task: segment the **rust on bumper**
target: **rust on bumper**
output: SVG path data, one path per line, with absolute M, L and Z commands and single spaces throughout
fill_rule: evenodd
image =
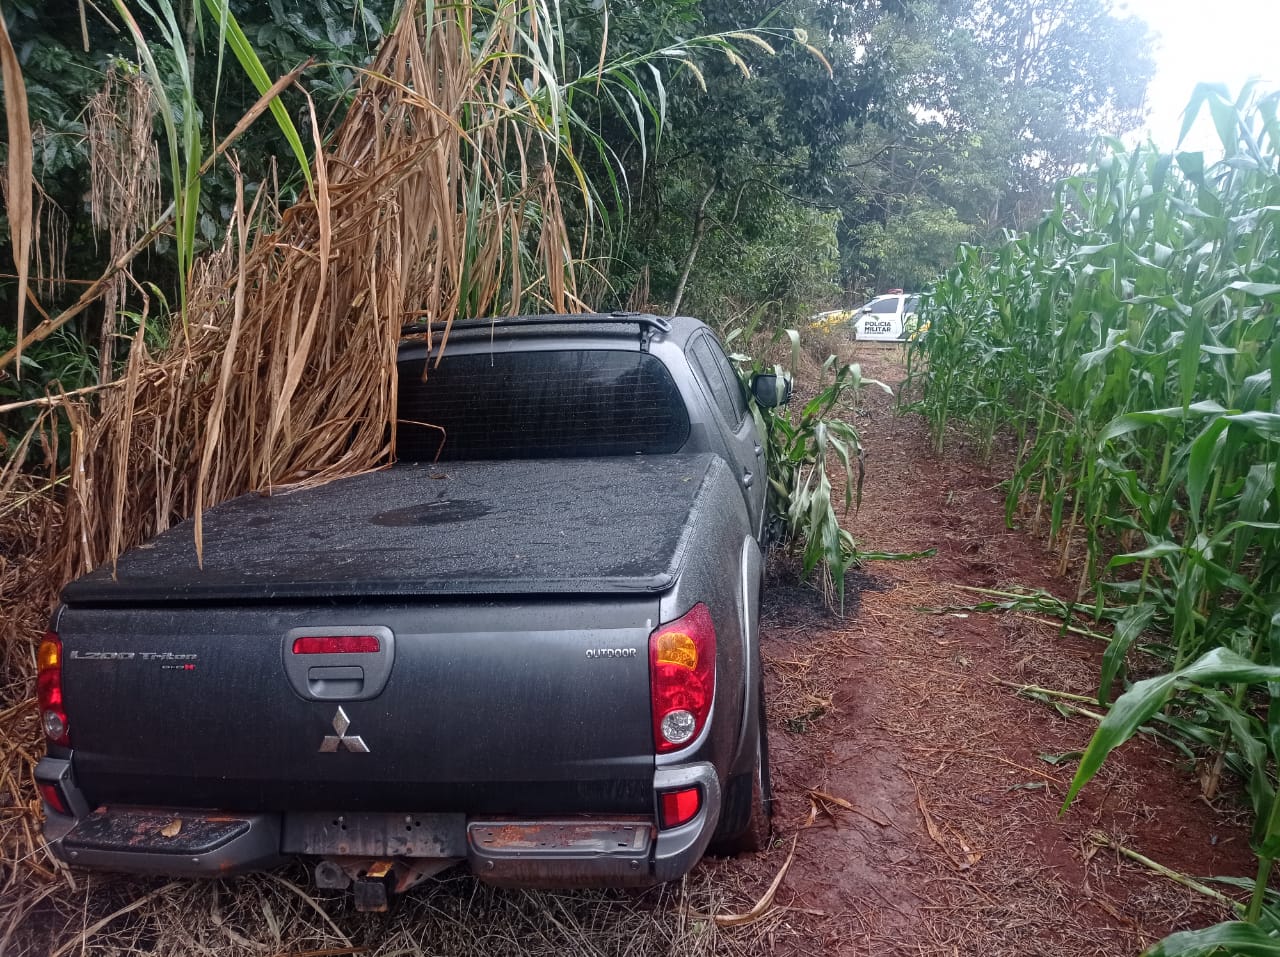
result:
M 468 858 L 473 872 L 487 882 L 503 885 L 553 887 L 641 885 L 653 883 L 652 856 L 657 831 L 652 820 L 642 816 L 600 819 L 518 820 L 505 819 L 470 821 L 467 830 Z
M 76 821 L 61 838 L 50 843 L 56 855 L 68 863 L 91 868 L 177 876 L 215 877 L 263 869 L 281 861 L 279 816 L 266 814 L 231 815 L 187 809 L 180 810 L 105 806 Z

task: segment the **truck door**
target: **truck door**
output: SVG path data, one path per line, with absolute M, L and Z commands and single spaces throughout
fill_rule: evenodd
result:
M 695 371 L 700 383 L 708 393 L 715 411 L 722 419 L 721 432 L 726 440 L 726 451 L 742 488 L 752 526 L 758 537 L 762 532 L 767 483 L 763 438 L 758 433 L 754 418 L 750 415 L 741 383 L 720 345 L 712 335 L 705 332 L 695 338 L 689 349 Z

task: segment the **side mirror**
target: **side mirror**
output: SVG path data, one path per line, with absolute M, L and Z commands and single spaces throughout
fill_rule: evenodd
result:
M 788 404 L 793 394 L 792 382 L 789 377 L 772 373 L 759 373 L 752 376 L 750 383 L 751 392 L 757 403 L 763 408 L 772 408 Z

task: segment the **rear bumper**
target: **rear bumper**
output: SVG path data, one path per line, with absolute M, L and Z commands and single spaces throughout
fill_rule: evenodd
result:
M 417 815 L 435 822 L 436 833 L 415 839 L 416 846 L 391 841 L 385 829 L 362 827 L 362 844 L 351 843 L 357 833 L 344 827 L 341 842 L 329 843 L 299 825 L 298 818 L 277 813 L 229 813 L 192 809 L 112 807 L 90 811 L 75 784 L 68 759 L 44 757 L 35 771 L 38 784 L 56 784 L 71 815 L 45 804 L 45 837 L 54 853 L 67 863 L 87 868 L 186 877 L 223 877 L 269 868 L 293 856 L 412 860 L 464 858 L 477 876 L 490 883 L 527 887 L 639 886 L 679 879 L 694 866 L 706 850 L 719 819 L 722 798 L 715 768 L 707 762 L 655 770 L 655 806 L 658 792 L 698 786 L 703 797 L 697 815 L 681 826 L 659 830 L 653 816 L 577 816 L 562 818 L 466 818 L 462 815 Z
M 678 879 L 691 870 L 705 852 L 719 820 L 721 796 L 717 775 L 710 764 L 696 764 L 656 770 L 655 792 L 699 787 L 703 798 L 698 813 L 684 825 L 664 830 L 657 829 L 651 818 L 557 821 L 504 819 L 468 821 L 467 856 L 472 872 L 488 883 L 524 887 L 645 886 Z

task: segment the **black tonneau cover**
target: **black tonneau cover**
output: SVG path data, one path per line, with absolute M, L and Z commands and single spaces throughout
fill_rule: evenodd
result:
M 115 576 L 107 565 L 65 586 L 62 600 L 73 605 L 505 594 L 652 592 L 667 589 L 677 576 L 699 494 L 711 469 L 726 467 L 716 456 L 704 454 L 549 461 L 475 462 L 403 466 L 333 482 L 319 488 L 242 496 L 205 513 L 203 570 L 197 564 L 190 519 L 120 558 Z

